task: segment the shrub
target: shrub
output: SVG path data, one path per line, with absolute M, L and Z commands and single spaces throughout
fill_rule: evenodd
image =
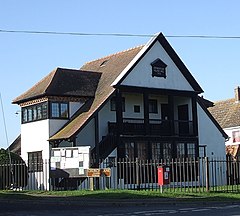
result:
M 4 189 L 17 188 L 23 187 L 27 185 L 27 177 L 28 179 L 27 167 L 25 163 L 22 158 L 18 155 L 14 153 L 10 152 L 10 155 L 8 151 L 4 149 L 0 149 L 0 189 Z M 10 158 L 11 156 L 11 160 L 10 162 Z

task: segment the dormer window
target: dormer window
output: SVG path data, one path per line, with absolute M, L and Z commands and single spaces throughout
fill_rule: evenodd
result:
M 152 69 L 152 77 L 156 76 L 157 77 L 162 77 L 166 78 L 166 69 L 167 65 L 160 59 L 159 58 L 157 59 L 151 63 Z
M 51 118 L 56 118 L 67 119 L 69 115 L 68 113 L 69 113 L 68 107 L 68 103 L 58 102 L 51 102 Z
M 108 60 L 109 59 L 105 60 L 100 64 L 100 67 L 104 67 L 108 61 Z

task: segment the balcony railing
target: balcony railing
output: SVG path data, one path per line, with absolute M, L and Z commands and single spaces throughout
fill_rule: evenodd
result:
M 149 125 L 148 130 L 144 122 L 144 119 L 124 118 L 123 121 L 122 134 L 125 135 L 151 135 L 170 136 L 174 135 L 181 136 L 192 136 L 194 135 L 193 126 L 193 122 L 191 121 L 175 120 L 174 121 L 168 120 L 164 120 L 150 119 L 149 121 Z M 113 133 L 113 134 L 117 133 L 117 126 L 115 122 L 109 122 L 108 129 L 109 129 L 109 133 Z

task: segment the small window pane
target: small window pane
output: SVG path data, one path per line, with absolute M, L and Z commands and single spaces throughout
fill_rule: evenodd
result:
M 60 103 L 61 111 L 60 109 L 61 113 L 61 117 L 66 118 L 68 118 L 68 104 L 62 103 L 61 105 Z
M 39 120 L 43 118 L 42 115 L 42 106 L 38 106 L 37 109 L 37 119 L 39 119 Z
M 115 97 L 111 99 L 110 104 L 111 111 L 116 111 L 116 98 Z
M 151 99 L 149 101 L 149 113 L 158 113 L 157 100 Z
M 59 108 L 59 104 L 57 103 L 52 103 L 51 106 L 51 116 L 53 117 L 57 117 L 55 118 L 60 117 Z
M 27 108 L 22 108 L 22 122 L 24 123 L 28 121 L 28 114 L 27 116 L 28 113 Z
M 37 120 L 37 107 L 35 105 L 33 108 L 33 121 Z
M 177 146 L 177 156 L 178 158 L 182 158 L 185 157 L 185 151 L 184 147 L 185 149 L 185 144 L 183 143 L 178 143 Z
M 32 121 L 33 119 L 32 108 L 30 108 L 32 107 L 28 108 L 28 121 Z
M 44 119 L 48 118 L 48 108 L 47 103 L 44 103 L 42 106 L 42 119 Z
M 113 97 L 110 101 L 110 107 L 111 111 L 116 111 L 116 97 Z M 122 111 L 125 112 L 125 98 L 122 98 Z
M 138 153 L 137 155 L 138 159 L 143 160 L 147 160 L 148 158 L 148 148 L 147 143 L 143 142 L 139 142 L 138 144 L 137 142 L 137 153 Z
M 188 157 L 190 158 L 194 158 L 195 156 L 195 143 L 188 143 L 187 145 L 187 149 Z
M 166 160 L 170 160 L 172 157 L 172 148 L 171 143 L 163 143 L 163 159 Z
M 125 143 L 125 157 L 132 160 L 134 159 L 134 142 L 129 142 Z
M 134 105 L 134 112 L 136 113 L 140 113 L 140 106 L 138 105 Z
M 161 143 L 152 143 L 152 159 L 155 160 L 160 160 L 161 158 Z

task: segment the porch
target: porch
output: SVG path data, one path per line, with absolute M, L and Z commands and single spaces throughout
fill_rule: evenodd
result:
M 193 121 L 185 120 L 170 120 L 154 119 L 150 119 L 148 124 L 143 120 L 145 119 L 129 118 L 123 118 L 123 122 L 121 127 L 121 131 L 119 131 L 119 128 L 116 122 L 108 122 L 108 132 L 111 134 L 115 134 L 118 132 L 123 135 L 146 135 L 165 136 L 196 136 L 193 129 Z

